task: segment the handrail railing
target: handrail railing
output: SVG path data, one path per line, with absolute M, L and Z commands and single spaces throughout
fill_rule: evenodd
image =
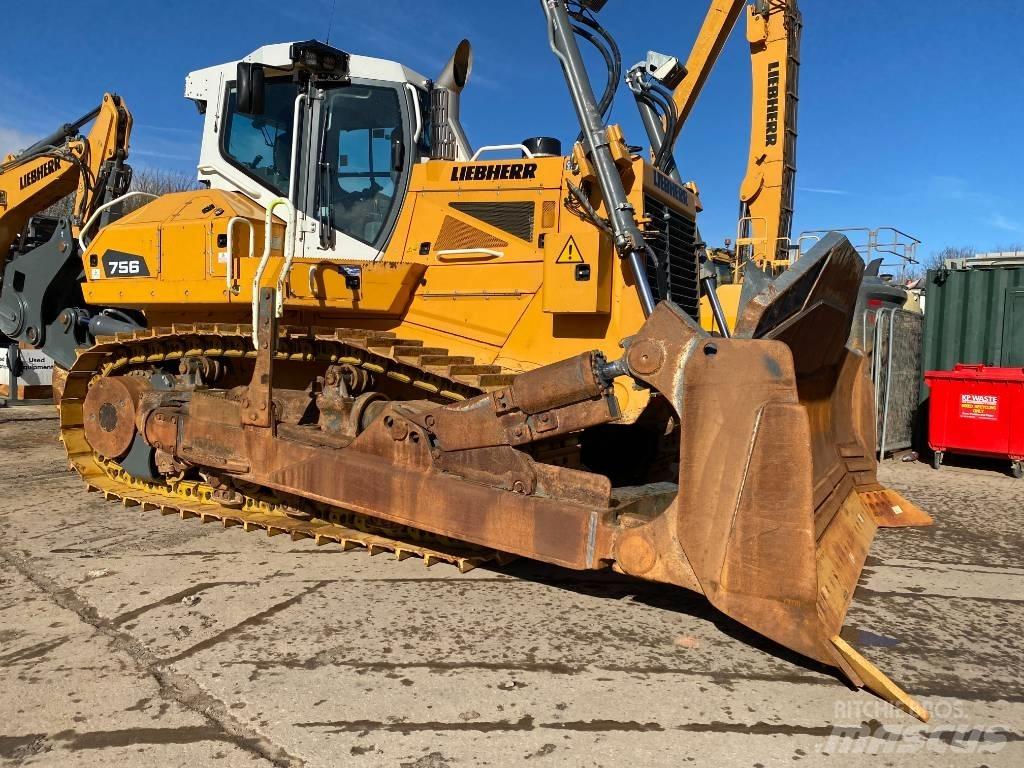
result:
M 226 281 L 228 296 L 240 294 L 240 288 L 236 283 L 236 276 L 234 267 L 235 259 L 235 244 L 234 233 L 236 225 L 244 225 L 248 228 L 249 242 L 249 259 L 253 258 L 255 254 L 255 229 L 250 219 L 238 216 L 229 219 L 227 231 L 226 255 Z
M 278 197 L 271 200 L 266 209 L 264 241 L 264 251 L 254 277 L 252 289 L 252 330 L 254 345 L 258 346 L 257 331 L 258 327 L 259 293 L 263 277 L 271 257 L 273 219 L 275 208 L 286 207 L 287 217 L 285 224 L 284 243 L 285 261 L 278 280 L 275 307 L 276 318 L 283 316 L 283 289 L 285 280 L 294 260 L 295 252 L 293 239 L 296 222 L 296 210 L 287 198 Z

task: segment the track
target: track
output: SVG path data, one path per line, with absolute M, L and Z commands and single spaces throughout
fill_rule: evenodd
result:
M 59 407 L 61 438 L 71 464 L 92 492 L 101 492 L 108 500 L 169 515 L 251 531 L 264 530 L 270 536 L 288 534 L 292 540 L 313 539 L 318 545 L 337 544 L 346 549 L 364 548 L 371 556 L 389 551 L 399 560 L 420 556 L 428 567 L 442 561 L 465 572 L 485 562 L 508 556 L 325 505 L 309 506 L 310 520 L 288 515 L 295 510 L 272 495 L 244 495 L 228 506 L 215 500 L 215 486 L 200 479 L 170 479 L 162 485 L 134 478 L 118 465 L 94 453 L 85 436 L 83 405 L 90 386 L 101 377 L 129 374 L 193 357 L 224 360 L 255 359 L 250 325 L 212 325 L 176 325 L 98 339 L 94 347 L 80 354 L 68 377 Z M 421 341 L 397 338 L 395 334 L 354 329 L 303 329 L 281 328 L 276 361 L 285 362 L 352 365 L 412 387 L 443 403 L 463 400 L 509 383 L 514 376 L 496 366 L 478 365 L 471 358 L 450 356 L 445 349 L 425 347 Z

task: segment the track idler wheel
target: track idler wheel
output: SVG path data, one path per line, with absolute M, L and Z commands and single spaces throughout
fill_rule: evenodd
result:
M 133 377 L 102 378 L 91 386 L 84 403 L 84 430 L 90 446 L 99 454 L 107 459 L 116 460 L 125 456 L 129 451 L 137 433 L 137 415 L 142 397 L 152 388 L 145 379 Z

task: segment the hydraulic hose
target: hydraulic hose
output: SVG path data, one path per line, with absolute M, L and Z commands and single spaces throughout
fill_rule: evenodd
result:
M 609 70 L 609 85 L 599 102 L 599 109 L 602 115 L 607 114 L 613 103 L 618 85 L 622 78 L 622 60 L 621 51 L 614 37 L 593 17 L 581 12 L 569 14 L 572 19 L 594 31 L 604 42 L 611 57 L 605 57 Z M 575 30 L 580 30 L 579 26 L 574 26 Z
M 613 102 L 617 83 L 616 71 L 612 53 L 604 45 L 601 38 L 582 27 L 573 25 L 573 29 L 576 34 L 591 43 L 601 54 L 605 60 L 608 72 L 608 81 L 604 92 L 598 104 L 599 113 L 605 118 Z

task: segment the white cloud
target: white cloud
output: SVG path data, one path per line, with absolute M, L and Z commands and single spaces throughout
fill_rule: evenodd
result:
M 961 201 L 976 197 L 968 180 L 962 177 L 951 175 L 932 175 L 928 181 L 928 193 L 946 200 Z
M 198 155 L 177 154 L 159 151 L 132 149 L 129 156 L 182 161 L 191 161 L 198 158 Z
M 989 222 L 994 228 L 1009 232 L 1019 233 L 1024 232 L 1024 227 L 1019 222 L 1012 220 L 1000 213 L 997 212 L 990 215 Z
M 199 123 L 192 127 L 186 128 L 149 124 L 137 122 L 133 124 L 133 130 L 140 129 L 147 133 L 168 133 L 193 137 L 201 135 L 203 126 Z
M 20 130 L 8 127 L 0 126 L 0 159 L 11 153 L 17 152 L 28 147 L 40 138 L 32 135 Z

